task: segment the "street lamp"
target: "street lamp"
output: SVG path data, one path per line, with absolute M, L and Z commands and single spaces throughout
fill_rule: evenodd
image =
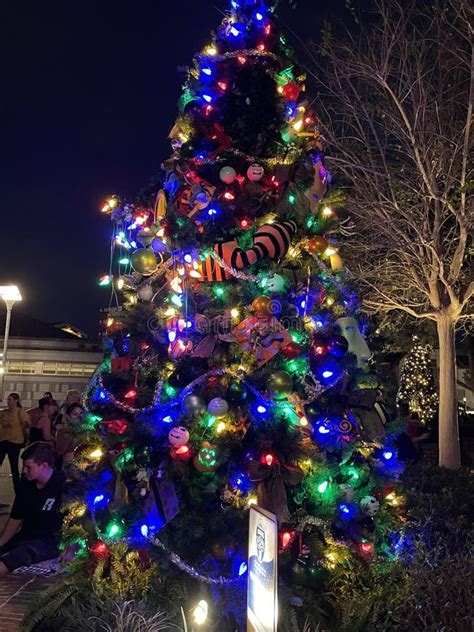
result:
M 11 313 L 15 302 L 23 300 L 21 294 L 17 286 L 13 285 L 7 286 L 0 286 L 0 298 L 4 300 L 7 309 L 3 347 L 3 352 L 0 364 L 0 402 L 3 398 L 4 380 L 7 367 L 6 363 L 7 359 L 8 342 L 11 318 Z

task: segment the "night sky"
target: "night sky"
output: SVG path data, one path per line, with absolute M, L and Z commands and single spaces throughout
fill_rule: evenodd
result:
M 173 1 L 149 0 L 44 1 L 6 2 L 0 13 L 1 33 L 0 43 L 2 79 L 0 161 L 1 246 L 0 251 L 0 285 L 11 282 L 19 285 L 24 296 L 22 309 L 30 315 L 48 321 L 70 321 L 95 336 L 98 328 L 99 307 L 108 305 L 108 289 L 98 288 L 97 278 L 107 270 L 111 222 L 98 211 L 105 197 L 115 192 L 132 200 L 171 152 L 167 136 L 177 113 L 177 103 L 183 78 L 176 67 L 189 65 L 193 54 L 209 41 L 209 31 L 219 23 L 228 0 Z M 318 38 L 323 19 L 331 19 L 342 12 L 343 0 L 299 0 L 297 10 L 283 8 L 282 20 L 303 39 Z M 286 31 L 289 41 L 295 45 L 297 41 Z

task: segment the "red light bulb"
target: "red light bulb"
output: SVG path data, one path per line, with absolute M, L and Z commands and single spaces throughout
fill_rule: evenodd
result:
M 92 552 L 97 556 L 100 557 L 104 557 L 109 554 L 109 549 L 107 545 L 103 542 L 101 541 L 97 541 L 92 548 Z
M 126 394 L 125 392 L 124 398 L 129 399 L 135 398 L 137 395 L 137 391 L 134 389 L 130 389 Z
M 292 538 L 292 534 L 290 532 L 286 531 L 281 534 L 281 538 L 282 548 L 286 548 L 290 543 Z
M 271 466 L 272 465 L 274 461 L 274 457 L 271 453 L 267 454 L 263 457 L 263 461 L 269 466 Z
M 365 554 L 369 554 L 373 552 L 373 547 L 371 543 L 362 543 L 360 549 L 361 547 L 361 551 Z

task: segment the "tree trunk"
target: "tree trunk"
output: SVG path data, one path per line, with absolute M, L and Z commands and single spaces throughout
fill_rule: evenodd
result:
M 455 469 L 461 466 L 460 453 L 456 385 L 455 327 L 452 319 L 445 315 L 441 315 L 437 322 L 437 327 L 439 347 L 439 466 Z

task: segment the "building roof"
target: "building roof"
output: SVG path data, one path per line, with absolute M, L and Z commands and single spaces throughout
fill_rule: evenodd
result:
M 73 340 L 77 342 L 78 338 L 74 335 L 66 332 L 56 326 L 31 317 L 24 313 L 19 308 L 14 308 L 12 314 L 10 329 L 10 337 L 41 339 L 50 339 Z M 7 315 L 0 304 L 0 337 L 3 338 L 5 325 L 5 316 Z

